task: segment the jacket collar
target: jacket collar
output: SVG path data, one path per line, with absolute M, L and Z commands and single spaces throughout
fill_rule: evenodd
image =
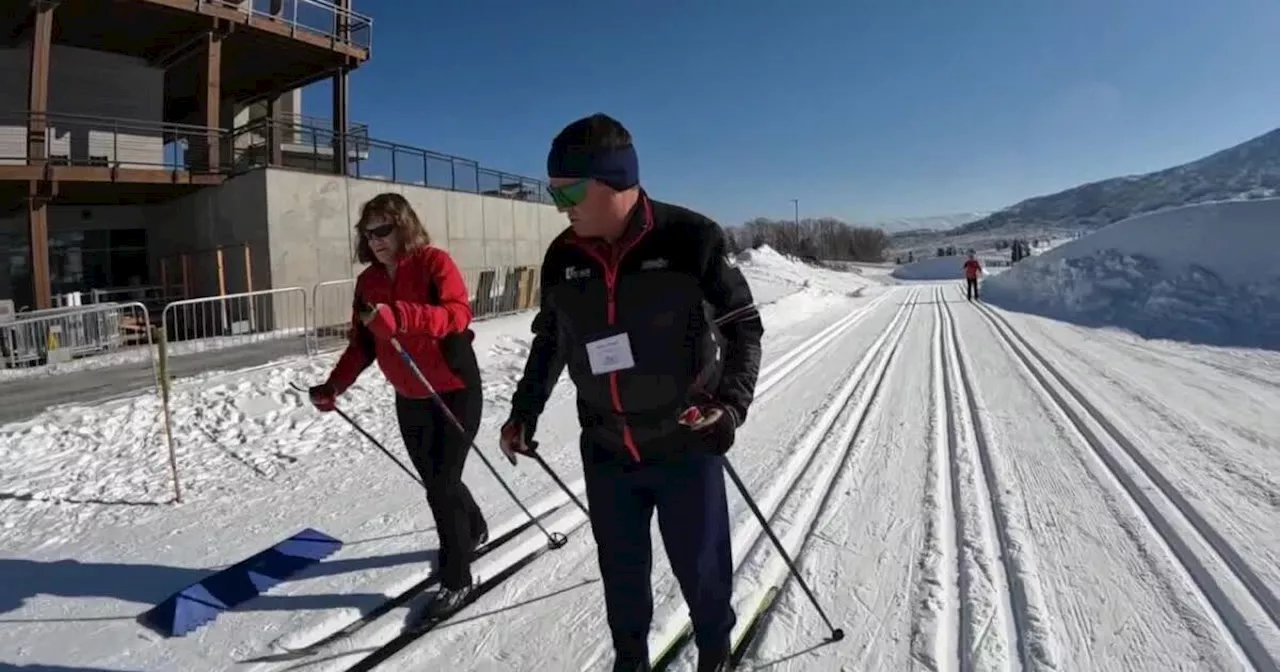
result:
M 653 212 L 652 203 L 646 191 L 642 187 L 639 191 L 639 197 L 627 216 L 626 225 L 621 236 L 611 244 L 602 239 L 581 237 L 570 231 L 571 240 L 578 243 L 601 247 L 605 249 L 625 246 L 644 234 L 653 226 Z

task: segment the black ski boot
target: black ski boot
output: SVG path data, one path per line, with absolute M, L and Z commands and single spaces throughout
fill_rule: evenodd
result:
M 442 587 L 427 601 L 416 608 L 412 607 L 403 627 L 408 631 L 417 631 L 431 628 L 437 623 L 450 617 L 455 612 L 465 606 L 475 586 L 469 585 L 461 588 L 446 588 Z
M 730 642 L 726 640 L 722 645 L 717 647 L 713 650 L 699 650 L 697 672 L 727 672 L 731 669 L 730 658 Z
M 475 541 L 473 545 L 473 551 L 478 549 L 489 540 L 489 532 L 486 521 L 478 512 L 471 521 L 471 527 Z
M 611 672 L 651 672 L 647 644 L 642 641 L 619 646 L 616 641 L 614 645 L 615 661 Z
M 620 657 L 616 659 L 611 672 L 650 672 L 651 668 L 647 659 L 622 658 Z
M 437 617 L 448 616 L 464 606 L 474 589 L 473 584 L 459 588 L 441 588 L 436 594 L 429 607 L 429 612 Z

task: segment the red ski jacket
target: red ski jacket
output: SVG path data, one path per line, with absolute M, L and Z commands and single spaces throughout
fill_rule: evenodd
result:
M 975 259 L 965 260 L 964 267 L 965 275 L 967 279 L 976 279 L 981 269 L 980 263 Z
M 438 393 L 466 388 L 464 378 L 450 367 L 441 346 L 441 339 L 447 335 L 467 333 L 472 317 L 469 296 L 463 277 L 452 258 L 441 248 L 425 246 L 400 258 L 393 280 L 382 265 L 374 264 L 362 271 L 356 281 L 352 326 L 347 347 L 327 380 L 339 395 L 352 385 L 363 371 L 375 360 L 398 394 L 409 398 L 427 398 L 429 393 L 390 343 L 376 338 L 360 320 L 358 314 L 362 305 L 386 304 L 396 316 L 396 338 Z

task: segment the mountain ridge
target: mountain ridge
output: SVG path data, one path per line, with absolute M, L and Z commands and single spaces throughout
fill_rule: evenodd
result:
M 1158 171 L 1115 177 L 1083 184 L 1054 193 L 1029 198 L 976 220 L 959 225 L 947 232 L 946 237 L 999 230 L 1011 234 L 1034 230 L 1093 230 L 1136 215 L 1197 203 L 1227 200 L 1255 199 L 1280 196 L 1280 127 L 1199 159 Z

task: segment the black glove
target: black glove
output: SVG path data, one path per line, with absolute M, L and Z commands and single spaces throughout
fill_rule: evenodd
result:
M 504 423 L 500 431 L 500 448 L 511 464 L 516 464 L 516 455 L 533 456 L 538 444 L 532 439 L 536 428 L 536 421 L 526 421 L 513 416 Z
M 736 413 L 726 405 L 711 401 L 691 406 L 681 413 L 679 422 L 689 428 L 699 440 L 700 447 L 715 455 L 725 455 L 735 441 L 738 422 Z
M 311 403 L 321 412 L 328 412 L 333 411 L 336 407 L 336 399 L 338 392 L 335 386 L 329 383 L 325 383 L 317 386 L 310 387 L 308 391 Z

